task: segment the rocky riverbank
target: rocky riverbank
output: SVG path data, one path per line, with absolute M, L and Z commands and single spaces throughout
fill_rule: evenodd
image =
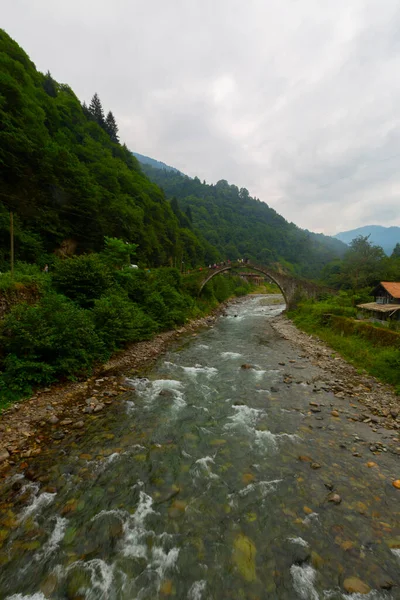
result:
M 91 415 L 105 410 L 117 397 L 130 389 L 125 384 L 126 376 L 137 373 L 151 366 L 160 354 L 164 352 L 170 344 L 178 340 L 181 336 L 196 332 L 200 328 L 211 326 L 219 315 L 224 313 L 225 304 L 221 304 L 209 316 L 194 320 L 176 330 L 164 332 L 150 340 L 132 344 L 116 355 L 107 363 L 97 368 L 92 377 L 84 381 L 56 384 L 49 388 L 39 390 L 31 397 L 16 403 L 2 413 L 0 417 L 0 476 L 5 476 L 14 465 L 19 463 L 26 469 L 25 460 L 40 454 L 44 448 L 52 444 L 53 440 L 61 440 L 71 433 L 84 435 L 87 418 Z M 235 299 L 230 302 L 239 303 L 241 299 Z
M 176 330 L 162 333 L 151 340 L 132 344 L 96 370 L 92 377 L 84 381 L 64 383 L 37 391 L 35 395 L 12 406 L 1 414 L 0 421 L 0 474 L 4 475 L 15 465 L 24 464 L 26 460 L 39 454 L 55 440 L 61 440 L 71 433 L 83 435 L 88 417 L 106 410 L 116 398 L 129 390 L 125 382 L 127 375 L 137 373 L 151 366 L 160 354 L 164 352 L 170 344 L 177 341 L 182 335 L 195 334 L 197 329 L 211 326 L 217 317 L 226 309 L 222 304 L 210 316 L 195 320 Z M 281 315 L 272 320 L 271 324 L 277 334 L 298 346 L 313 363 L 324 370 L 326 378 L 314 382 L 314 390 L 332 391 L 337 399 L 356 399 L 364 405 L 365 411 L 352 412 L 351 418 L 368 424 L 374 432 L 380 429 L 400 430 L 400 401 L 389 386 L 380 383 L 372 377 L 361 375 L 348 363 L 336 354 L 321 341 L 298 330 L 285 316 Z M 398 437 L 393 436 L 392 448 L 400 453 L 400 443 Z M 236 299 L 230 302 L 240 303 L 242 299 Z
M 352 420 L 365 422 L 374 430 L 381 428 L 393 430 L 400 430 L 400 398 L 394 392 L 393 388 L 378 381 L 372 376 L 362 374 L 330 348 L 325 343 L 315 336 L 311 336 L 301 331 L 283 314 L 272 320 L 270 324 L 279 335 L 301 348 L 307 357 L 311 359 L 312 363 L 325 371 L 326 375 L 323 380 L 314 381 L 314 390 L 332 391 L 337 399 L 353 399 L 358 401 L 365 407 L 365 411 L 353 411 Z M 400 454 L 400 442 L 398 450 Z

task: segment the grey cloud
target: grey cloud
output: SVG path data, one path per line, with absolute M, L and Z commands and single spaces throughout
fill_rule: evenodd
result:
M 25 48 L 40 70 L 50 69 L 57 80 L 68 82 L 82 100 L 88 100 L 97 90 L 106 109 L 111 108 L 119 121 L 121 138 L 134 150 L 153 156 L 210 182 L 225 178 L 264 200 L 291 221 L 307 229 L 333 232 L 374 222 L 385 225 L 400 224 L 400 171 L 397 167 L 400 156 L 400 80 L 400 13 L 397 0 L 357 0 L 329 3 L 313 0 L 272 2 L 263 0 L 202 0 L 146 0 L 71 0 L 67 3 L 60 0 L 12 0 L 3 11 L 2 26 Z

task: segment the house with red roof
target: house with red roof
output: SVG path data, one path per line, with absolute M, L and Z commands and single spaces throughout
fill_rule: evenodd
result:
M 375 302 L 360 304 L 356 306 L 368 312 L 372 318 L 383 321 L 390 319 L 400 320 L 400 282 L 386 282 L 382 281 L 373 291 Z

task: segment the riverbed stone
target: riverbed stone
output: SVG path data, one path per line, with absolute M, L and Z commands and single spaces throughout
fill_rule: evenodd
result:
M 0 463 L 1 463 L 5 461 L 10 458 L 10 455 L 7 449 L 3 448 L 1 449 L 0 450 Z
M 356 593 L 361 594 L 368 594 L 371 588 L 361 580 L 358 577 L 352 576 L 346 578 L 343 583 L 343 587 L 347 593 L 351 593 L 352 594 Z
M 51 415 L 48 420 L 49 423 L 55 425 L 53 424 L 57 424 L 59 422 L 59 418 L 55 415 Z
M 250 538 L 240 533 L 234 540 L 234 545 L 233 560 L 241 576 L 249 583 L 256 580 L 256 566 L 255 564 L 256 548 L 254 544 Z

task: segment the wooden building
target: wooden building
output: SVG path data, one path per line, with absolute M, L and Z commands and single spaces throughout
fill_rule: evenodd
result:
M 375 301 L 370 303 L 359 304 L 358 307 L 367 312 L 372 318 L 383 321 L 390 319 L 396 320 L 400 320 L 400 282 L 380 282 L 373 291 Z

